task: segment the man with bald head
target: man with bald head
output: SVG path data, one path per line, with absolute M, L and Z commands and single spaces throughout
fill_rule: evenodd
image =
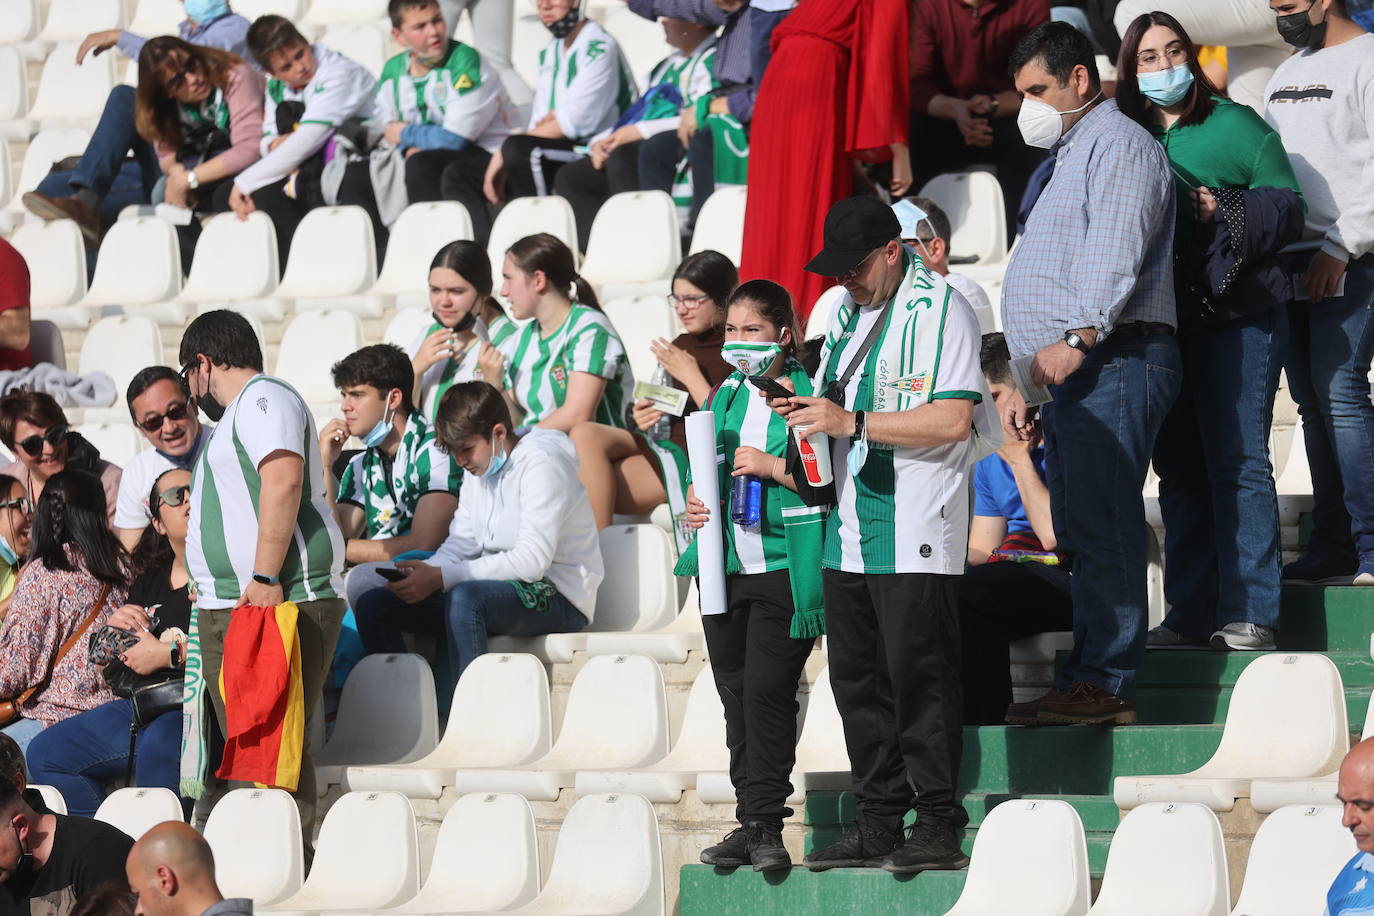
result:
M 1351 916 L 1374 913 L 1374 737 L 1360 742 L 1346 755 L 1339 772 L 1337 797 L 1343 807 L 1342 824 L 1352 832 L 1358 851 L 1337 876 L 1328 890 L 1326 916 Z
M 244 898 L 225 899 L 216 882 L 213 856 L 209 845 L 199 833 L 184 823 L 169 820 L 152 828 L 130 850 L 126 864 L 127 877 L 130 888 L 137 898 L 136 916 L 252 916 L 252 901 Z

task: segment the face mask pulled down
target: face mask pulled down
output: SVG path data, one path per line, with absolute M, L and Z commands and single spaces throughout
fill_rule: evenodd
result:
M 579 23 L 581 16 L 580 8 L 574 7 L 562 18 L 546 25 L 547 30 L 557 39 L 565 38 Z

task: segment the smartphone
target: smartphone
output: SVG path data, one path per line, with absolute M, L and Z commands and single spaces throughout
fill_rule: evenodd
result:
M 397 582 L 406 578 L 407 573 L 399 569 L 390 567 L 380 567 L 376 569 L 376 573 L 385 579 L 392 582 Z
M 796 393 L 786 388 L 770 377 L 756 375 L 747 377 L 749 382 L 769 396 L 775 398 L 792 398 Z

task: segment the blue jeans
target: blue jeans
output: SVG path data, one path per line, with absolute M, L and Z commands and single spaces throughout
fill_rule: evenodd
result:
M 1361 568 L 1374 564 L 1374 431 L 1374 408 L 1367 376 L 1374 354 L 1374 321 L 1370 320 L 1374 303 L 1374 253 L 1352 262 L 1346 270 L 1345 296 L 1316 303 L 1298 300 L 1289 305 L 1290 339 L 1285 365 L 1291 393 L 1298 406 L 1313 484 L 1313 524 L 1308 553 L 1346 557 L 1358 552 Z M 1299 273 L 1305 270 L 1309 255 L 1288 266 Z
M 105 797 L 104 785 L 123 778 L 127 770 L 132 709 L 129 699 L 119 698 L 51 726 L 34 738 L 27 752 L 32 782 L 58 787 L 66 801 L 71 815 L 92 816 Z M 135 758 L 135 785 L 142 787 L 163 787 L 178 794 L 182 728 L 182 715 L 174 710 L 158 717 L 138 735 Z
M 1282 306 L 1219 326 L 1192 326 L 1179 335 L 1184 371 L 1182 389 L 1157 436 L 1153 464 L 1160 477 L 1160 505 L 1165 527 L 1165 592 L 1172 609 L 1163 623 L 1173 631 L 1200 638 L 1227 624 L 1245 622 L 1277 628 L 1279 615 L 1281 554 L 1276 490 L 1267 443 L 1287 330 L 1287 310 Z
M 134 193 L 133 179 L 138 176 L 138 198 L 124 203 L 147 204 L 151 198 L 153 187 L 162 175 L 153 147 L 136 132 L 134 115 L 135 91 L 132 87 L 120 85 L 111 90 L 99 121 L 76 170 L 49 175 L 38 187 L 39 191 L 50 196 L 69 196 L 78 188 L 88 188 L 104 198 L 118 185 L 125 194 Z M 131 153 L 134 158 L 134 166 L 126 170 L 126 158 Z
M 1080 368 L 1061 385 L 1052 387 L 1053 402 L 1041 408 L 1046 450 L 1046 471 L 1056 535 L 1061 548 L 1074 555 L 1072 583 L 1074 646 L 1057 679 L 1062 690 L 1075 682 L 1085 682 L 1126 698 L 1133 694 L 1136 670 L 1143 652 L 1148 606 L 1146 575 L 1146 528 L 1142 492 L 1156 435 L 1181 386 L 1181 356 L 1173 335 L 1107 337 L 1086 356 Z
M 555 593 L 544 610 L 525 607 L 511 582 L 500 580 L 462 581 L 446 592 L 440 589 L 416 604 L 407 604 L 387 589 L 375 589 L 360 596 L 353 610 L 363 644 L 369 653 L 406 652 L 402 632 L 422 633 L 447 638 L 451 670 L 455 678 L 460 678 L 467 665 L 487 650 L 488 635 L 531 636 L 567 632 L 580 632 L 587 624 L 587 618 L 561 594 Z

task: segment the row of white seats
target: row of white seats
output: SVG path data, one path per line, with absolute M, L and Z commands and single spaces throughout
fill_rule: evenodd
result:
M 976 833 L 968 875 L 959 900 L 945 916 L 1086 916 L 1134 916 L 1163 913 L 1177 916 L 1322 916 L 1328 886 L 1357 850 L 1337 808 L 1289 806 L 1270 814 L 1258 829 L 1250 849 L 1239 900 L 1231 907 L 1227 853 L 1218 816 L 1204 805 L 1153 803 L 1130 810 L 1115 831 L 1096 903 L 1091 902 L 1087 848 L 1082 821 L 1068 802 L 1018 799 L 1005 802 L 991 810 Z

